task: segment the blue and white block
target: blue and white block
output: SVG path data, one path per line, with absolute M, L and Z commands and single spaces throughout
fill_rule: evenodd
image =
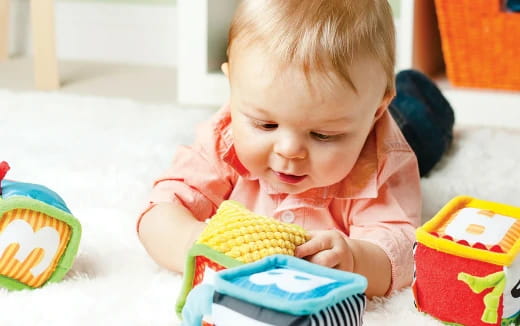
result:
M 367 280 L 363 276 L 320 266 L 291 256 L 273 255 L 254 263 L 243 265 L 217 272 L 213 284 L 206 284 L 202 289 L 196 289 L 188 296 L 187 303 L 183 312 L 183 326 L 213 325 L 240 326 L 258 325 L 263 326 L 284 326 L 288 325 L 301 326 L 354 326 L 361 325 L 366 305 L 365 291 L 367 286 Z M 211 300 L 211 304 L 206 303 Z

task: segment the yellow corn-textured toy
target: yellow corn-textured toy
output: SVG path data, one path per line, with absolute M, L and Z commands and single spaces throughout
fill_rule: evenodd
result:
M 279 254 L 294 255 L 294 251 L 297 246 L 304 243 L 308 238 L 304 229 L 297 225 L 280 222 L 271 218 L 255 214 L 249 211 L 238 202 L 230 201 L 224 201 L 201 235 L 196 243 L 206 245 L 211 248 L 244 263 L 256 261 L 270 255 Z
M 219 207 L 216 213 L 211 219 L 197 241 L 188 254 L 184 277 L 183 288 L 177 302 L 177 313 L 180 314 L 188 293 L 195 286 L 206 280 L 213 272 L 247 263 L 253 262 L 274 254 L 294 255 L 295 248 L 308 240 L 308 235 L 302 227 L 294 224 L 280 222 L 272 218 L 256 214 L 248 210 L 240 203 L 233 201 L 223 201 Z

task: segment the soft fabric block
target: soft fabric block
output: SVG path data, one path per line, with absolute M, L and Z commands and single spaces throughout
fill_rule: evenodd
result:
M 81 235 L 81 226 L 79 222 L 71 213 L 60 196 L 48 188 L 40 185 L 19 182 L 3 179 L 0 184 L 0 286 L 12 290 L 39 288 L 48 282 L 60 281 L 72 265 L 76 255 Z
M 418 310 L 429 314 L 445 322 L 464 325 L 517 325 L 520 321 L 520 264 L 518 257 L 520 246 L 520 208 L 463 196 L 453 198 L 434 218 L 417 230 L 417 242 L 414 250 L 415 260 L 415 275 L 413 285 L 416 306 Z

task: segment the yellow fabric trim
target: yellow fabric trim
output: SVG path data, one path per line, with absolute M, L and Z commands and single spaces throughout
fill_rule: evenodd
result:
M 520 251 L 520 239 L 516 241 L 510 250 L 504 253 L 498 253 L 474 248 L 456 243 L 450 240 L 434 236 L 429 232 L 436 232 L 446 221 L 452 214 L 461 209 L 467 207 L 490 210 L 496 213 L 514 218 L 520 220 L 520 208 L 504 204 L 482 200 L 466 196 L 459 196 L 454 198 L 443 207 L 435 216 L 416 231 L 416 238 L 418 242 L 430 248 L 450 254 L 466 258 L 473 259 L 498 265 L 505 266 L 510 266 Z

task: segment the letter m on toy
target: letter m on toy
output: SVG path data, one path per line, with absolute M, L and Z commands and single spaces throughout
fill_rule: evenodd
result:
M 48 268 L 58 249 L 60 240 L 58 232 L 53 227 L 45 227 L 35 232 L 33 230 L 30 224 L 29 224 L 23 220 L 15 220 L 8 225 L 0 235 L 0 252 L 3 254 L 8 247 L 14 243 L 19 243 L 19 248 L 14 256 L 15 259 L 22 263 L 26 260 L 31 252 L 35 249 L 39 248 L 43 249 L 43 258 L 39 260 L 36 265 L 29 270 L 33 276 L 39 276 L 44 270 Z
M 22 209 L 16 209 L 5 214 L 0 222 L 0 275 L 20 282 L 31 287 L 38 287 L 47 281 L 52 274 L 65 248 L 70 237 L 70 228 L 64 223 L 39 212 Z

